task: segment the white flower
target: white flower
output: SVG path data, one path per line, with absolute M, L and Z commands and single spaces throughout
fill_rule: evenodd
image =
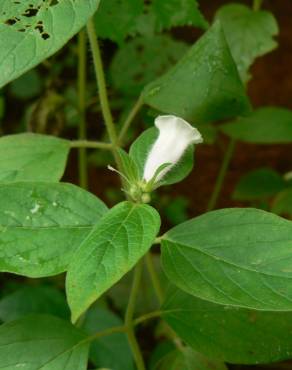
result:
M 159 131 L 159 135 L 157 139 L 154 143 L 149 153 L 145 163 L 143 178 L 147 183 L 152 179 L 159 167 L 166 163 L 170 165 L 161 170 L 155 179 L 155 182 L 160 181 L 163 177 L 173 166 L 179 162 L 186 150 L 191 144 L 195 144 L 203 142 L 203 139 L 199 131 L 184 120 L 182 118 L 171 115 L 166 115 L 162 116 L 158 116 L 155 120 L 155 124 Z

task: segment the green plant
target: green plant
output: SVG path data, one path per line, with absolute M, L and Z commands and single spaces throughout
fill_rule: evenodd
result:
M 11 83 L 7 94 L 30 103 L 30 114 L 13 133 L 0 137 L 0 270 L 29 278 L 27 286 L 18 283 L 6 292 L 0 301 L 0 364 L 5 369 L 83 370 L 95 367 L 105 367 L 117 370 L 148 369 L 157 370 L 226 370 L 225 363 L 256 364 L 292 358 L 292 345 L 290 334 L 292 307 L 291 264 L 292 222 L 272 213 L 252 208 L 232 208 L 213 211 L 186 221 L 187 200 L 179 198 L 164 211 L 171 222 L 179 224 L 160 235 L 159 195 L 155 190 L 180 182 L 193 170 L 195 146 L 203 141 L 214 142 L 219 131 L 231 138 L 207 210 L 215 208 L 237 140 L 260 144 L 291 142 L 291 112 L 282 108 L 268 107 L 252 110 L 245 87 L 250 77 L 249 69 L 254 60 L 276 47 L 277 22 L 271 13 L 261 10 L 262 1 L 255 0 L 252 8 L 238 4 L 229 4 L 219 9 L 210 27 L 195 0 L 154 0 L 146 4 L 141 0 L 57 0 L 3 1 L 0 5 L 0 87 Z M 238 199 L 252 201 L 264 200 L 277 194 L 271 210 L 282 215 L 286 199 L 291 199 L 291 176 L 282 177 L 270 169 L 262 169 L 242 180 L 234 194 Z M 103 201 L 88 191 L 88 152 L 96 149 L 91 158 L 99 156 L 99 164 L 110 163 L 108 168 L 119 175 L 121 191 L 111 191 L 111 200 L 124 198 L 109 209 Z M 150 335 L 163 338 L 146 361 L 136 335 L 136 328 L 155 319 Z M 161 31 L 184 25 L 198 26 L 205 32 L 192 47 Z M 61 182 L 70 151 L 78 150 L 79 186 Z M 99 42 L 100 38 L 109 39 L 119 45 L 105 73 Z M 101 116 L 106 130 L 100 124 L 97 131 L 102 140 L 88 140 L 87 111 Z M 62 76 L 78 59 L 77 88 L 62 85 Z M 98 94 L 96 99 L 93 82 L 88 77 L 87 40 L 90 46 Z M 78 140 L 57 137 L 64 127 L 77 127 Z M 78 38 L 62 51 L 66 56 L 61 63 L 58 55 L 46 60 L 79 31 Z M 133 124 L 140 114 L 144 131 L 138 136 Z M 4 116 L 5 97 L 0 96 L 0 120 Z M 111 110 L 106 76 L 113 86 Z M 66 273 L 66 300 L 61 292 L 64 281 L 62 273 Z M 61 125 L 52 128 L 49 123 L 55 116 Z M 46 92 L 38 101 L 34 100 L 43 88 Z M 34 132 L 17 133 L 25 126 Z M 269 185 L 266 189 L 260 184 L 264 177 Z M 51 72 L 43 80 L 43 69 Z M 218 126 L 215 122 L 230 119 Z M 157 207 L 150 205 L 154 197 Z M 40 69 L 31 69 L 41 63 Z

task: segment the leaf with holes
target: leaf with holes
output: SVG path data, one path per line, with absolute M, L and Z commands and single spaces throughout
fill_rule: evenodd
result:
M 142 97 L 145 103 L 158 110 L 170 114 L 174 114 L 194 123 L 199 122 L 207 122 L 232 117 L 249 112 L 250 108 L 249 102 L 235 64 L 232 58 L 221 27 L 219 22 L 216 22 L 190 49 L 177 64 L 161 77 L 147 85 L 142 92 Z
M 204 29 L 208 28 L 208 23 L 202 14 L 199 9 L 198 1 L 196 0 L 153 0 L 153 10 L 156 17 L 156 21 L 158 30 L 168 29 L 172 27 L 191 25 Z
M 84 333 L 79 330 L 68 322 L 53 316 L 41 315 L 33 315 L 5 324 L 0 327 L 0 349 L 1 367 L 7 369 L 16 369 L 21 368 L 27 370 L 35 370 L 39 369 L 46 370 L 58 369 L 67 370 L 86 370 L 87 366 L 89 343 L 82 343 L 86 337 Z
M 66 282 L 67 297 L 72 314 L 72 320 L 74 323 L 87 308 L 134 266 L 138 261 L 150 248 L 159 230 L 160 224 L 160 217 L 155 209 L 147 205 L 136 204 L 129 202 L 122 202 L 111 209 L 100 221 L 84 241 L 74 256 L 68 270 Z
M 130 156 L 136 164 L 138 168 L 140 178 L 143 179 L 144 166 L 149 152 L 154 143 L 158 137 L 159 131 L 155 126 L 143 132 L 134 142 L 131 146 L 129 152 Z M 173 184 L 179 182 L 185 178 L 192 170 L 194 163 L 194 147 L 192 144 L 186 151 L 179 163 L 170 170 L 163 178 L 159 183 L 161 185 L 168 185 Z
M 65 271 L 74 252 L 101 217 L 108 210 L 103 202 L 93 195 L 71 184 L 57 183 L 27 183 L 0 184 L 0 271 L 10 272 L 26 276 L 35 277 L 54 275 Z
M 246 142 L 258 144 L 292 143 L 292 111 L 287 109 L 276 107 L 264 107 L 256 110 L 246 117 L 242 117 L 232 122 L 221 125 L 220 128 L 225 134 L 232 138 Z
M 195 350 L 205 354 L 209 358 L 224 361 L 231 363 L 247 364 L 270 363 L 287 359 L 291 359 L 292 353 L 291 330 L 292 332 L 292 311 L 279 312 L 252 310 L 215 304 L 210 302 L 199 299 L 183 292 L 178 289 L 171 289 L 168 292 L 162 308 L 163 313 L 163 317 L 175 332 L 190 346 Z
M 238 209 L 234 208 L 210 212 L 176 226 L 164 235 L 162 241 L 162 261 L 163 267 L 169 279 L 181 289 L 197 297 L 217 303 L 228 305 L 270 310 L 292 310 L 292 222 L 270 213 L 255 209 Z
M 277 42 L 273 39 L 279 32 L 277 22 L 273 14 L 264 10 L 254 11 L 247 6 L 242 4 L 227 4 L 220 8 L 216 15 L 216 19 L 220 20 L 224 30 L 226 38 L 231 50 L 232 55 L 237 65 L 240 74 L 243 81 L 246 82 L 250 78 L 248 71 L 250 67 L 256 58 L 265 54 L 271 51 L 277 47 Z
M 0 182 L 36 181 L 45 181 L 58 182 L 63 175 L 65 168 L 70 147 L 69 141 L 50 136 L 34 134 L 24 134 L 10 135 L 0 138 Z
M 0 63 L 1 67 L 0 84 L 0 88 L 16 78 L 56 52 L 73 36 L 82 28 L 97 9 L 100 0 L 68 0 L 64 1 L 58 0 L 40 0 L 20 1 L 2 0 L 0 3 Z

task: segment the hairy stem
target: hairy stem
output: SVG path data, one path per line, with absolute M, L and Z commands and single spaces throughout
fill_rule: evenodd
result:
M 140 96 L 131 110 L 124 123 L 119 134 L 118 140 L 120 145 L 122 146 L 124 138 L 132 122 L 139 111 L 143 105 L 143 101 L 141 96 Z
M 254 0 L 253 3 L 253 10 L 255 11 L 259 11 L 263 3 L 263 0 Z
M 79 128 L 78 137 L 81 141 L 86 139 L 86 58 L 86 34 L 84 30 L 79 32 L 78 39 L 78 99 L 79 121 Z M 79 182 L 81 187 L 87 189 L 88 185 L 87 159 L 86 147 L 80 147 L 78 151 Z
M 155 267 L 152 258 L 151 252 L 150 251 L 146 254 L 145 259 L 146 264 L 152 283 L 152 284 L 158 300 L 161 305 L 163 301 L 163 293 L 160 282 L 159 278 L 155 269 Z
M 142 354 L 134 333 L 134 321 L 133 319 L 135 308 L 137 298 L 141 279 L 143 266 L 141 260 L 136 266 L 134 272 L 134 276 L 130 295 L 128 305 L 126 310 L 125 319 L 126 332 L 127 334 L 129 343 L 131 347 L 132 352 L 136 362 L 137 370 L 146 370 Z
M 235 149 L 236 143 L 235 139 L 231 139 L 229 143 L 226 151 L 224 155 L 223 161 L 217 177 L 214 189 L 210 199 L 207 206 L 207 211 L 209 211 L 213 210 L 216 206 L 219 196 L 221 192 L 225 177 L 228 169 Z

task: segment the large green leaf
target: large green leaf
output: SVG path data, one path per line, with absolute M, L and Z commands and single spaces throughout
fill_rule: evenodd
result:
M 158 79 L 146 86 L 142 93 L 142 97 L 145 103 L 163 112 L 177 115 L 191 122 L 212 121 L 240 115 L 249 111 L 249 102 L 235 64 L 232 58 L 219 22 L 216 22 L 171 70 Z
M 26 286 L 4 297 L 0 301 L 0 319 L 4 322 L 15 320 L 29 314 L 49 314 L 63 318 L 69 318 L 69 310 L 64 296 L 60 291 L 53 287 L 42 285 L 44 286 Z
M 0 184 L 0 271 L 5 271 L 27 276 L 38 277 L 58 274 L 65 270 L 73 253 L 107 209 L 103 202 L 91 194 L 73 185 L 58 183 L 27 183 Z
M 160 219 L 158 214 L 155 209 L 147 205 L 136 204 L 129 202 L 122 202 L 111 209 L 100 221 L 84 241 L 73 257 L 68 270 L 66 285 L 67 297 L 72 313 L 72 321 L 75 322 L 82 313 L 103 293 L 122 277 L 125 273 L 129 271 L 148 250 L 151 246 L 158 232 L 160 225 Z
M 63 175 L 70 147 L 69 141 L 50 136 L 34 134 L 19 134 L 15 135 L 11 135 L 0 138 L 0 182 L 30 181 L 45 181 L 58 182 Z
M 165 272 L 172 282 L 183 290 L 193 295 L 216 303 L 260 309 L 283 310 L 292 309 L 292 222 L 279 217 L 273 214 L 255 209 L 238 209 L 225 209 L 208 213 L 177 226 L 164 235 L 162 241 L 162 261 Z
M 84 370 L 87 368 L 88 348 L 88 343 L 81 343 L 86 338 L 84 334 L 69 323 L 53 316 L 39 315 L 35 315 L 5 324 L 0 327 L 0 350 L 1 366 L 3 369 L 12 370 L 20 368 L 27 370 L 73 370 Z
M 248 364 L 267 363 L 291 358 L 292 354 L 292 343 L 291 339 L 292 323 L 292 312 L 284 312 L 258 311 L 221 305 L 216 304 L 196 298 L 176 289 L 168 292 L 166 300 L 162 308 L 165 312 L 162 316 L 167 322 L 184 341 L 193 348 L 211 358 L 232 363 Z
M 270 168 L 259 168 L 248 173 L 242 176 L 235 189 L 233 193 L 233 198 L 239 200 L 247 200 L 264 199 L 270 197 L 274 195 L 285 188 L 286 186 L 285 182 L 282 176 L 277 172 Z
M 85 25 L 87 21 L 94 13 L 98 6 L 99 0 L 67 0 L 63 1 L 57 0 L 53 1 L 49 0 L 30 0 L 20 1 L 2 0 L 0 3 L 0 63 L 1 67 L 0 84 L 0 88 L 20 75 L 33 67 L 54 53 L 59 49 L 75 34 Z
M 208 23 L 202 14 L 199 9 L 198 1 L 196 0 L 153 0 L 153 8 L 156 18 L 156 22 L 159 30 L 178 26 L 191 25 L 199 27 L 205 29 L 208 27 Z
M 104 369 L 125 370 L 133 370 L 133 360 L 130 347 L 125 333 L 113 333 L 112 335 L 103 337 L 92 343 L 90 353 L 90 358 L 94 365 Z M 84 330 L 91 334 L 117 326 L 122 326 L 123 322 L 119 317 L 112 312 L 103 308 L 96 307 L 92 307 L 86 314 L 85 320 L 83 326 Z
M 131 146 L 129 153 L 131 157 L 138 166 L 140 178 L 143 178 L 144 166 L 151 148 L 159 135 L 159 131 L 155 126 L 143 132 L 134 142 Z M 168 185 L 173 184 L 179 182 L 185 178 L 192 170 L 194 163 L 194 146 L 190 146 L 186 151 L 179 163 L 170 170 L 162 179 L 159 183 L 162 185 Z
M 125 38 L 129 33 L 135 24 L 136 18 L 143 13 L 143 0 L 101 0 L 99 10 L 94 17 L 97 34 L 102 38 L 107 38 L 119 43 L 122 43 Z
M 224 124 L 220 126 L 221 130 L 226 134 L 232 138 L 250 143 L 263 144 L 290 143 L 292 142 L 292 111 L 283 108 L 271 107 L 264 107 L 252 112 L 249 116 L 235 120 L 234 122 Z
M 245 83 L 249 77 L 248 72 L 249 68 L 257 57 L 261 56 L 271 51 L 277 47 L 277 42 L 273 39 L 279 32 L 277 22 L 272 13 L 264 10 L 254 11 L 247 6 L 242 4 L 231 3 L 223 6 L 217 12 L 215 17 L 220 20 L 224 30 L 226 38 L 242 79 Z

